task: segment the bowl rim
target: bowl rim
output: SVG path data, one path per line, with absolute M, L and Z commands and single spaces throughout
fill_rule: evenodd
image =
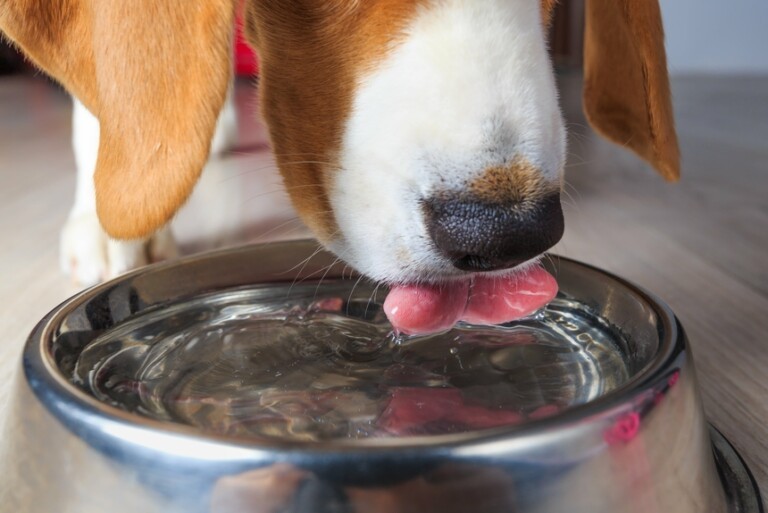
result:
M 641 287 L 612 273 L 567 257 L 550 255 L 559 262 L 594 272 L 624 288 L 644 301 L 656 313 L 660 337 L 656 355 L 636 374 L 619 387 L 589 402 L 573 406 L 553 416 L 529 421 L 522 424 L 451 434 L 351 440 L 345 439 L 322 441 L 288 440 L 254 436 L 249 437 L 204 433 L 192 426 L 153 419 L 129 412 L 99 401 L 74 385 L 59 370 L 52 359 L 51 350 L 58 327 L 78 307 L 119 284 L 144 276 L 197 262 L 266 250 L 313 250 L 319 246 L 314 240 L 300 240 L 254 244 L 201 253 L 146 266 L 80 292 L 56 306 L 33 329 L 24 347 L 22 361 L 24 377 L 36 397 L 54 417 L 75 432 L 87 431 L 93 438 L 95 429 L 108 436 L 118 436 L 137 445 L 147 445 L 152 437 L 156 445 L 176 441 L 176 447 L 162 446 L 166 450 L 189 456 L 191 450 L 216 448 L 218 460 L 263 458 L 266 454 L 298 452 L 312 454 L 354 455 L 363 452 L 368 456 L 379 453 L 437 453 L 458 447 L 468 448 L 469 452 L 488 450 L 496 441 L 504 440 L 505 446 L 521 444 L 528 447 L 542 443 L 547 435 L 576 427 L 590 419 L 620 415 L 662 378 L 672 365 L 687 354 L 687 340 L 681 324 L 668 305 Z M 236 287 L 224 287 L 220 291 Z

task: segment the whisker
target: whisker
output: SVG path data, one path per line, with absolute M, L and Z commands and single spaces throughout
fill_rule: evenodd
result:
M 300 222 L 301 224 L 301 219 L 297 218 L 293 218 L 286 221 L 275 226 L 263 233 L 256 236 L 256 239 L 264 239 L 275 232 L 280 230 L 280 229 L 293 223 Z M 296 227 L 291 231 L 295 231 L 299 228 L 303 228 L 303 222 L 301 226 Z
M 322 269 L 314 272 L 300 279 L 298 278 L 303 274 L 304 270 L 312 259 L 324 250 L 324 247 L 320 244 L 318 244 L 318 248 L 308 257 L 301 262 L 300 262 L 290 269 L 281 274 L 287 274 L 297 269 L 300 265 L 301 267 L 289 288 L 288 295 L 290 293 L 295 285 L 303 282 L 322 271 Z M 338 230 L 330 234 L 331 238 L 335 236 L 338 232 Z
M 572 206 L 576 211 L 580 210 L 580 206 L 575 200 L 571 194 L 566 190 L 565 189 L 561 192 L 565 196 L 564 201 L 565 199 L 564 204 L 567 205 Z
M 345 314 L 349 316 L 349 305 L 352 299 L 355 290 L 362 280 L 363 280 L 364 276 L 362 274 L 356 281 L 351 290 L 347 300 L 347 305 Z
M 279 187 L 273 190 L 264 192 L 248 198 L 247 197 L 246 201 L 250 201 L 274 194 L 281 193 L 287 193 L 294 190 L 307 189 L 313 188 L 324 187 L 324 184 L 305 184 L 287 187 L 280 186 L 279 184 L 274 184 Z
M 302 272 L 307 263 L 315 256 L 323 250 L 322 246 L 318 244 L 317 248 L 312 254 L 289 269 L 283 272 L 279 273 L 279 275 L 282 275 L 290 273 L 295 270 L 301 266 L 302 270 L 298 274 Z
M 376 296 L 378 290 L 381 285 L 381 283 L 377 283 L 375 286 L 366 306 L 364 317 L 367 317 L 369 309 Z
M 544 256 L 549 262 L 550 263 L 553 270 L 553 273 L 556 279 L 559 272 L 559 262 L 555 262 L 553 255 L 549 253 L 545 253 Z
M 330 265 L 326 266 L 325 271 L 318 282 L 315 291 L 314 296 L 316 299 L 320 287 L 330 271 L 333 267 L 341 261 L 341 259 L 337 257 Z
M 565 167 L 565 169 L 580 166 L 590 164 L 599 160 L 595 158 L 591 159 L 584 159 L 582 154 L 569 151 L 567 153 L 567 161 Z

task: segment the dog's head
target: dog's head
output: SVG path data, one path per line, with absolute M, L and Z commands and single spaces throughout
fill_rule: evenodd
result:
M 502 271 L 534 258 L 558 241 L 564 228 L 559 198 L 565 157 L 565 132 L 545 38 L 554 0 L 249 0 L 245 13 L 248 37 L 260 53 L 262 108 L 287 189 L 300 215 L 325 244 L 363 273 L 386 282 L 434 281 L 484 271 Z M 107 232 L 122 239 L 145 236 L 169 220 L 191 192 L 206 158 L 210 140 L 229 80 L 234 0 L 136 0 L 130 3 L 89 0 L 9 0 L 0 11 L 0 27 L 40 65 L 72 90 L 100 118 L 102 135 L 96 177 L 98 212 Z M 611 140 L 628 146 L 653 164 L 669 180 L 677 177 L 679 162 L 670 103 L 659 8 L 656 1 L 588 0 L 585 48 L 585 108 L 592 125 Z

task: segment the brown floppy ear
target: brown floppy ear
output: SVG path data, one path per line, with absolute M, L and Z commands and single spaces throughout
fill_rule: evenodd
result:
M 106 232 L 117 238 L 143 238 L 166 223 L 189 196 L 207 158 L 211 139 L 229 83 L 234 0 L 0 0 L 0 29 L 36 63 L 79 98 L 100 121 L 100 145 L 95 178 L 98 214 Z
M 614 142 L 628 147 L 651 164 L 666 180 L 677 181 L 680 171 L 680 158 L 671 102 L 659 0 L 586 0 L 584 64 L 585 79 L 584 106 L 587 118 L 597 132 Z

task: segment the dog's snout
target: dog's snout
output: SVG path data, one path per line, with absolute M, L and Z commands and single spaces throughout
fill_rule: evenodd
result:
M 427 228 L 432 241 L 440 253 L 451 261 L 456 268 L 467 271 L 488 271 L 509 268 L 535 257 L 556 244 L 563 235 L 564 223 L 559 194 L 552 193 L 534 201 L 517 202 L 512 204 L 486 202 L 458 197 L 447 197 L 433 198 L 424 202 L 424 213 Z

